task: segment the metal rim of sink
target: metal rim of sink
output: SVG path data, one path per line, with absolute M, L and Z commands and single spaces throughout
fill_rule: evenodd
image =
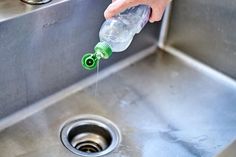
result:
M 109 120 L 105 118 L 98 116 L 90 115 L 88 116 L 84 116 L 71 121 L 65 124 L 61 130 L 61 140 L 64 146 L 69 150 L 75 154 L 78 155 L 86 157 L 97 157 L 105 155 L 111 152 L 118 147 L 119 144 L 121 140 L 121 135 L 119 130 L 117 126 Z
M 22 0 L 20 1 L 24 2 L 28 4 L 35 5 L 39 5 L 48 3 L 52 1 L 53 0 Z

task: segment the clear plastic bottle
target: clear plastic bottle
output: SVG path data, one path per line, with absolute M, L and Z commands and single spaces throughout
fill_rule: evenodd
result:
M 123 51 L 128 48 L 135 34 L 139 33 L 148 21 L 149 19 L 150 13 L 150 9 L 148 6 L 144 5 L 138 5 L 140 6 L 133 7 L 128 9 L 114 17 L 105 21 L 102 26 L 99 33 L 100 41 L 102 42 L 106 42 L 111 48 L 113 53 L 114 52 L 119 52 Z
M 140 6 L 132 7 L 117 15 L 105 21 L 102 26 L 99 33 L 100 42 L 94 47 L 95 53 L 88 53 L 84 55 L 82 59 L 82 63 L 83 67 L 89 70 L 96 68 L 97 63 L 101 58 L 106 59 L 110 57 L 113 51 L 114 52 L 121 52 L 128 48 L 133 39 L 134 35 L 138 33 L 139 33 L 148 21 L 149 20 L 150 12 L 150 7 L 145 5 L 138 5 Z

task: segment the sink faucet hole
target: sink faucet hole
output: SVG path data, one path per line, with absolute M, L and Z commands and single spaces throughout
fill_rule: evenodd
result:
M 81 118 L 75 120 L 68 123 L 62 128 L 61 133 L 61 140 L 65 147 L 75 154 L 82 156 L 91 157 L 96 157 L 105 155 L 111 152 L 117 147 L 120 142 L 120 133 L 118 129 L 113 123 L 106 119 L 101 117 L 89 116 Z

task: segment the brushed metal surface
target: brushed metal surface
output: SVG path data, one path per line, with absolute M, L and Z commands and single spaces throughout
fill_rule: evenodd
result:
M 24 3 L 19 0 L 4 0 L 0 2 L 0 76 L 0 118 L 3 118 L 23 108 L 81 80 L 92 73 L 82 69 L 80 61 L 82 56 L 85 52 L 92 51 L 94 46 L 98 41 L 98 34 L 100 26 L 104 20 L 103 13 L 110 1 L 104 0 L 54 0 L 47 4 L 40 6 L 32 6 Z M 135 38 L 129 49 L 123 53 L 115 54 L 109 60 L 102 62 L 101 69 L 118 61 L 156 44 L 159 32 L 159 23 L 148 25 L 139 36 L 138 34 Z
M 236 87 L 222 80 L 209 75 L 205 71 L 201 71 L 181 60 L 167 53 L 159 52 L 148 57 L 137 63 L 114 74 L 98 83 L 98 92 L 96 98 L 94 95 L 95 85 L 76 93 L 57 103 L 52 105 L 45 109 L 38 112 L 24 120 L 1 131 L 0 134 L 0 151 L 2 157 L 66 157 L 75 157 L 75 155 L 69 151 L 61 144 L 60 137 L 60 130 L 64 123 L 70 119 L 85 114 L 92 114 L 102 116 L 107 118 L 114 122 L 120 130 L 122 135 L 121 145 L 112 153 L 105 156 L 108 157 L 208 157 L 212 157 L 222 150 L 224 147 L 236 139 Z
M 24 15 L 33 11 L 37 11 L 37 10 L 52 6 L 53 5 L 55 5 L 59 3 L 62 3 L 69 0 L 54 0 L 47 4 L 41 5 L 32 5 L 25 3 L 20 0 L 1 0 L 0 3 L 0 22 L 15 18 L 20 16 Z
M 174 0 L 173 3 L 172 12 L 170 21 L 169 34 L 167 40 L 167 45 L 172 46 L 188 54 L 193 57 L 235 79 L 236 77 L 236 69 L 235 71 L 236 63 L 236 35 L 235 31 L 236 21 L 236 4 L 234 0 L 207 0 L 209 1 L 201 0 Z

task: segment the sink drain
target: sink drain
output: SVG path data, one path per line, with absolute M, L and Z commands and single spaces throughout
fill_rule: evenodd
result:
M 85 116 L 87 117 L 82 117 L 65 124 L 61 131 L 61 140 L 65 147 L 75 154 L 82 156 L 89 157 L 96 157 L 104 155 L 109 153 L 115 149 L 118 145 L 120 142 L 121 137 L 118 129 L 113 123 L 106 119 L 101 117 L 95 116 Z

